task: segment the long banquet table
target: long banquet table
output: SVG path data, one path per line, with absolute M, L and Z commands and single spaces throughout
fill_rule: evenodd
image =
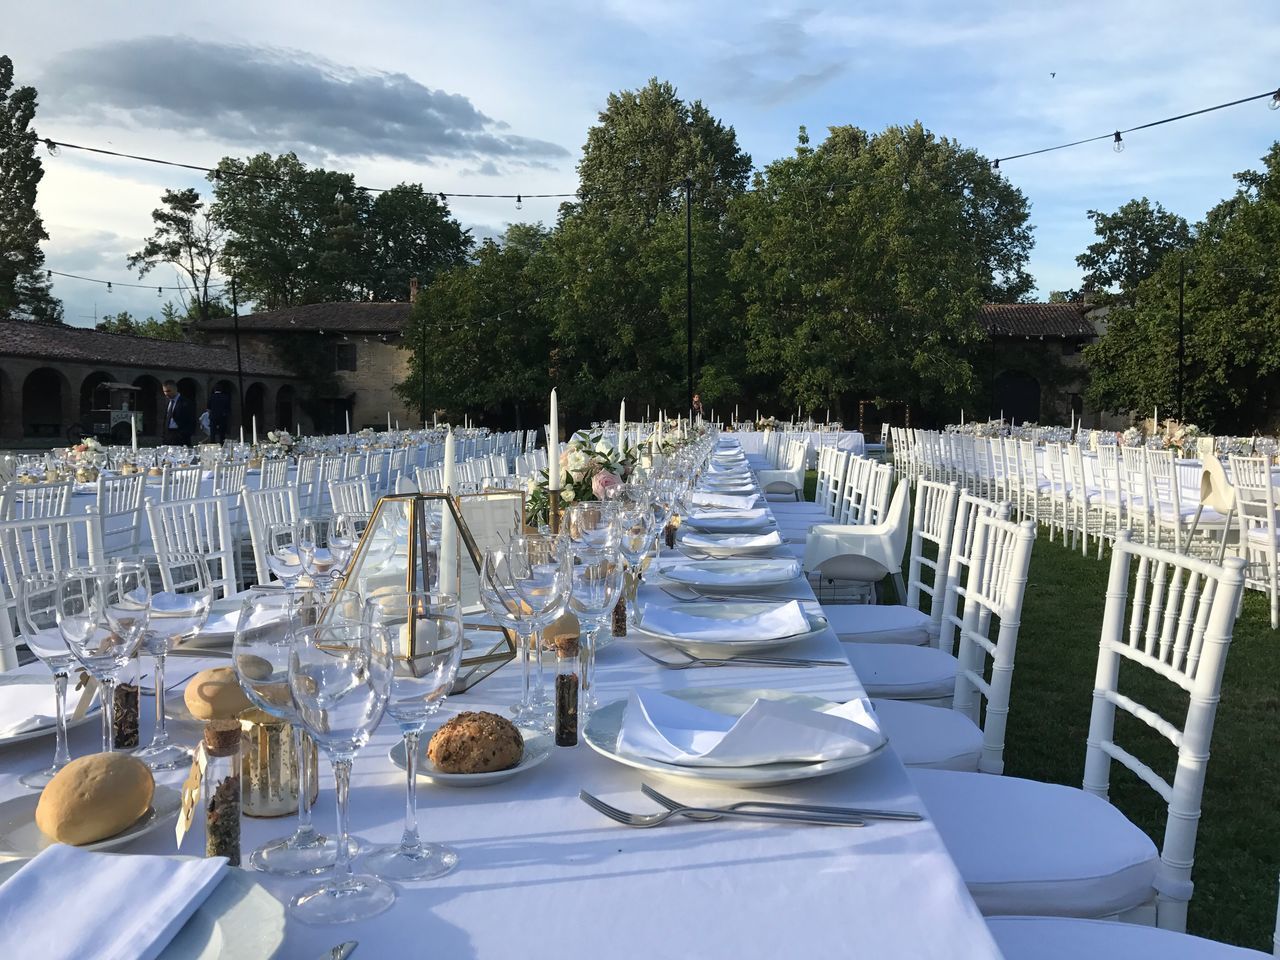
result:
M 812 957 L 994 958 L 1001 956 L 931 822 L 872 821 L 864 828 L 681 821 L 650 830 L 614 824 L 576 799 L 581 788 L 628 810 L 656 810 L 638 791 L 645 780 L 680 799 L 722 802 L 761 796 L 883 808 L 923 810 L 905 770 L 890 746 L 870 763 L 834 776 L 753 791 L 647 777 L 579 745 L 556 749 L 548 761 L 503 783 L 465 790 L 421 783 L 418 794 L 422 837 L 451 843 L 461 855 L 456 871 L 439 880 L 400 884 L 397 904 L 382 916 L 340 927 L 308 926 L 289 920 L 281 957 L 313 958 L 342 940 L 359 940 L 357 957 L 633 958 Z M 851 667 L 662 670 L 640 655 L 634 638 L 613 643 L 598 654 L 598 689 L 603 702 L 626 696 L 629 689 L 711 686 L 800 691 L 842 700 L 866 695 Z M 400 733 L 388 718 L 356 760 L 351 798 L 352 828 L 367 844 L 398 842 L 404 810 L 404 775 L 386 757 Z M 519 667 L 513 663 L 465 694 L 449 699 L 445 710 L 488 709 L 502 712 L 518 697 Z M 44 738 L 0 751 L 0 800 L 22 793 L 17 775 L 47 763 L 53 739 Z M 243 821 L 243 852 L 293 829 L 293 819 Z M 787 651 L 787 655 L 844 659 L 840 642 L 830 630 Z M 173 853 L 173 832 L 162 828 L 126 847 L 130 852 Z M 324 759 L 317 825 L 333 824 L 333 781 Z M 73 755 L 97 750 L 99 725 L 91 722 L 71 731 Z M 283 901 L 316 881 L 255 876 Z M 171 683 L 196 670 L 203 662 L 173 658 L 169 673 Z M 807 608 L 819 610 L 802 578 L 772 593 L 808 597 Z M 183 852 L 198 854 L 199 828 Z M 160 778 L 178 784 L 181 773 Z M 192 728 L 175 728 L 195 740 Z

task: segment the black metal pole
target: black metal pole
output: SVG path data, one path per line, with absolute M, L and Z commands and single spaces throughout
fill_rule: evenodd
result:
M 426 358 L 426 325 L 425 317 L 419 331 L 420 341 L 419 353 L 420 375 L 420 414 L 425 426 L 426 422 L 427 391 L 425 366 Z
M 1184 395 L 1185 332 L 1184 323 L 1185 262 L 1185 255 L 1181 255 L 1179 259 L 1178 316 L 1178 367 L 1177 396 L 1179 421 L 1185 422 Z
M 238 407 L 241 427 L 243 427 L 244 411 L 244 392 L 241 348 L 236 279 L 233 274 L 230 281 L 233 304 L 233 323 L 236 352 L 238 391 Z
M 691 204 L 693 183 L 691 176 L 685 178 L 686 234 L 686 299 L 687 379 L 687 405 L 691 411 L 693 407 L 694 387 L 693 356 L 693 307 L 692 303 L 693 281 L 692 250 L 692 208 Z

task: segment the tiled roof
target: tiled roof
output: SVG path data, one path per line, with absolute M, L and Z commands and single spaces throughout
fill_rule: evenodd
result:
M 378 333 L 400 333 L 410 314 L 413 305 L 407 302 L 329 302 L 290 307 L 244 315 L 239 318 L 240 331 L 332 331 Z M 196 324 L 198 329 L 210 331 L 231 331 L 234 326 L 233 318 L 219 318 Z
M 979 321 L 989 336 L 1092 338 L 1098 335 L 1093 325 L 1085 316 L 1089 308 L 1081 304 L 1065 303 L 1016 303 L 1012 304 L 984 304 L 979 313 Z
M 190 341 L 172 341 L 110 333 L 75 326 L 0 320 L 0 356 L 15 356 L 107 366 L 128 366 L 180 371 L 235 372 L 237 368 L 234 348 L 207 345 Z M 284 367 L 257 359 L 246 353 L 243 358 L 243 370 L 246 375 L 290 377 L 294 375 Z

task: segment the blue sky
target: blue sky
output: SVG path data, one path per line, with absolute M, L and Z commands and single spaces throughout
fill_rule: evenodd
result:
M 934 0 L 815 4 L 589 0 L 531 3 L 311 2 L 228 2 L 199 10 L 146 0 L 120 6 L 7 0 L 5 50 L 14 58 L 18 81 L 38 86 L 40 135 L 207 165 L 224 155 L 293 149 L 308 160 L 351 171 L 368 186 L 421 181 L 429 190 L 532 193 L 572 191 L 580 146 L 610 91 L 636 87 L 657 75 L 731 125 L 758 167 L 790 151 L 802 124 L 816 141 L 829 125 L 851 123 L 872 130 L 915 120 L 989 156 L 1008 155 L 1129 126 L 1280 87 L 1280 24 L 1273 0 L 972 3 Z M 1233 190 L 1232 174 L 1252 166 L 1280 134 L 1280 111 L 1267 111 L 1264 101 L 1129 136 L 1120 155 L 1105 142 L 1004 164 L 1001 169 L 1029 198 L 1037 243 L 1029 266 L 1042 296 L 1080 281 L 1074 258 L 1091 239 L 1088 209 L 1112 210 L 1129 198 L 1146 195 L 1192 220 Z M 47 160 L 39 203 L 48 230 L 47 265 L 55 270 L 135 283 L 123 260 L 150 231 L 150 212 L 164 188 L 207 184 L 174 170 L 68 152 Z M 155 293 L 64 281 L 55 284 L 70 323 L 90 324 L 95 312 L 156 313 L 162 302 Z M 457 200 L 455 215 L 481 235 L 517 220 L 554 219 L 554 201 Z M 157 270 L 144 282 L 171 285 L 174 276 Z

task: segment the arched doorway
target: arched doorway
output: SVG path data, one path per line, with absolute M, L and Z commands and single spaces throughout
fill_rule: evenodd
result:
M 295 429 L 295 394 L 293 386 L 285 385 L 280 388 L 277 394 L 275 408 L 275 426 L 291 432 Z
M 60 438 L 68 425 L 63 423 L 64 389 L 64 377 L 56 370 L 48 367 L 35 369 L 24 379 L 22 395 L 22 412 L 23 432 L 26 437 Z
M 998 410 L 1003 410 L 1005 418 L 1016 425 L 1026 421 L 1037 422 L 1040 418 L 1041 387 L 1037 379 L 1022 371 L 1012 370 L 1004 370 L 996 377 L 994 383 L 994 407 Z
M 205 405 L 204 399 L 200 394 L 200 385 L 195 379 L 188 377 L 177 380 L 178 392 L 185 398 L 190 401 L 198 417 L 204 410 Z
M 255 382 L 246 389 L 244 400 L 243 422 L 247 437 L 255 417 L 260 433 L 260 438 L 267 427 L 265 416 L 265 408 L 266 388 L 261 382 Z
M 114 378 L 109 373 L 102 371 L 95 371 L 85 377 L 81 383 L 80 390 L 79 417 L 82 423 L 89 424 L 91 420 L 91 411 L 107 403 L 106 391 L 96 391 L 99 384 L 113 382 Z
M 160 435 L 160 412 L 164 407 L 161 380 L 149 375 L 143 375 L 136 378 L 132 383 L 141 389 L 136 396 L 137 409 L 142 415 L 142 424 L 141 431 L 143 435 L 155 437 Z

